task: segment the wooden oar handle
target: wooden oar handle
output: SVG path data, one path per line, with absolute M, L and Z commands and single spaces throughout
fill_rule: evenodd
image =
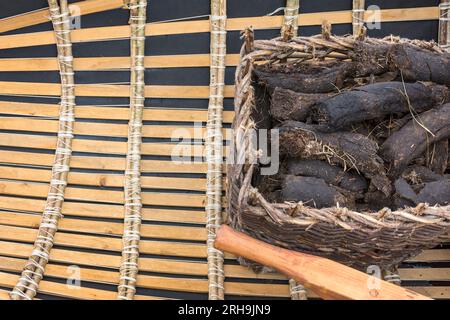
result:
M 224 224 L 218 231 L 215 243 L 216 248 L 275 269 L 300 283 L 317 294 L 324 299 L 385 300 L 431 300 L 431 299 L 415 292 L 387 282 L 328 259 L 292 251 L 277 247 L 255 239 L 243 233 L 234 230 Z

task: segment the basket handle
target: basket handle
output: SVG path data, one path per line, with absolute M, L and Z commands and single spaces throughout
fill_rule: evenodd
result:
M 280 248 L 255 239 L 243 233 L 234 230 L 228 226 L 222 225 L 218 231 L 215 243 L 216 248 L 245 258 L 275 269 L 300 283 L 317 294 L 324 299 L 378 300 L 430 300 L 432 299 L 415 292 L 390 283 L 336 262 L 328 259 Z

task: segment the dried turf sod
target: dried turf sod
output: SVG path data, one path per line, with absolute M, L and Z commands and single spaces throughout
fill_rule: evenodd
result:
M 424 166 L 413 166 L 408 168 L 402 173 L 402 177 L 408 181 L 412 184 L 419 184 L 437 181 L 442 180 L 446 178 L 445 175 L 438 174 L 434 172 L 430 169 Z
M 279 121 L 289 120 L 302 121 L 306 121 L 312 106 L 322 100 L 329 98 L 333 94 L 324 94 L 298 93 L 294 91 L 277 87 L 273 90 L 270 108 L 270 113 L 273 118 Z
M 417 197 L 418 203 L 427 203 L 430 205 L 437 205 L 435 204 L 445 205 L 450 203 L 450 179 L 443 180 L 437 181 L 425 184 L 424 188 L 420 191 Z
M 399 178 L 394 182 L 396 197 L 397 195 L 400 199 L 407 200 L 403 202 L 412 206 L 417 203 L 417 194 L 404 178 Z
M 449 147 L 448 140 L 445 139 L 431 145 L 427 153 L 427 166 L 433 171 L 438 174 L 444 174 L 447 168 L 448 164 L 448 157 Z
M 420 113 L 428 110 L 448 100 L 448 88 L 445 86 L 430 84 L 393 82 L 382 82 L 355 88 L 353 90 L 344 92 L 328 99 L 320 102 L 313 108 L 312 115 L 313 119 L 320 123 L 325 123 L 337 128 L 344 128 L 349 126 L 366 120 L 379 119 L 391 114 L 402 115 L 412 112 Z
M 339 202 L 339 205 L 349 207 L 354 207 L 354 199 L 348 196 L 344 196 L 337 187 L 330 186 L 322 179 L 311 177 L 307 177 L 288 175 L 283 179 L 281 195 L 283 201 L 292 201 L 299 202 L 301 201 L 312 207 L 322 208 L 325 207 L 335 207 Z
M 388 63 L 391 70 L 400 70 L 401 73 L 405 81 L 428 81 L 449 86 L 450 84 L 450 53 L 439 53 L 424 49 L 408 44 L 393 44 L 389 50 L 388 57 Z
M 258 83 L 267 87 L 272 91 L 278 87 L 291 90 L 296 92 L 309 93 L 324 93 L 337 92 L 346 85 L 346 81 L 354 77 L 355 73 L 355 65 L 350 62 L 343 62 L 330 66 L 310 66 L 307 68 L 304 66 L 296 68 L 272 69 L 265 67 L 256 68 L 255 73 Z
M 346 171 L 341 167 L 337 166 L 333 166 L 324 161 L 316 160 L 289 159 L 287 162 L 287 172 L 291 175 L 313 177 L 323 179 L 327 184 L 331 184 L 352 192 L 362 195 L 368 186 L 366 179 L 358 174 Z
M 387 196 L 391 193 L 391 184 L 387 176 L 383 161 L 377 154 L 378 148 L 377 144 L 365 136 L 360 134 L 342 131 L 336 132 L 325 132 L 318 126 L 308 125 L 301 122 L 285 121 L 280 128 L 280 153 L 286 155 L 306 159 L 312 159 L 327 160 L 332 164 L 336 164 L 346 168 L 352 168 L 365 175 L 377 189 L 381 191 Z
M 390 163 L 390 174 L 393 176 L 398 176 L 412 160 L 424 153 L 430 145 L 441 140 L 450 138 L 450 104 L 446 104 L 435 109 L 430 110 L 419 115 L 415 119 L 411 120 L 398 131 L 392 134 L 382 145 L 379 153 L 386 162 Z

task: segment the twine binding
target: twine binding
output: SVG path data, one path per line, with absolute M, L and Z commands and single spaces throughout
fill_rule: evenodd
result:
M 139 247 L 140 237 L 141 215 L 142 204 L 141 197 L 140 168 L 142 137 L 143 113 L 145 97 L 145 68 L 144 64 L 145 50 L 145 29 L 147 0 L 132 0 L 127 3 L 130 13 L 130 21 L 131 35 L 130 40 L 131 52 L 131 56 L 130 115 L 128 131 L 128 137 L 126 167 L 124 178 L 124 226 L 122 256 L 117 298 L 120 300 L 133 300 L 136 290 L 136 280 L 138 272 Z
M 49 10 L 56 40 L 61 81 L 61 101 L 57 141 L 51 179 L 45 207 L 42 216 L 37 236 L 33 250 L 27 262 L 17 283 L 10 294 L 12 300 L 32 300 L 37 292 L 39 284 L 43 277 L 57 229 L 59 220 L 62 216 L 62 207 L 64 200 L 64 196 L 72 150 L 71 146 L 73 137 L 73 126 L 75 119 L 74 111 L 75 103 L 75 92 L 72 47 L 70 36 L 70 15 L 67 0 L 48 0 Z
M 353 36 L 357 37 L 358 36 L 360 35 L 363 29 L 365 21 L 364 20 L 365 4 L 365 0 L 353 0 L 352 16 Z
M 284 9 L 284 13 L 283 24 L 281 30 L 281 35 L 284 40 L 288 40 L 298 35 L 298 28 L 299 6 L 299 0 L 286 0 L 286 6 Z
M 210 20 L 211 32 L 210 69 L 210 93 L 208 111 L 208 118 L 206 127 L 207 135 L 205 143 L 207 164 L 206 207 L 207 253 L 209 288 L 209 300 L 220 300 L 224 299 L 224 286 L 223 253 L 214 248 L 214 244 L 216 232 L 222 222 L 222 182 L 223 148 L 222 125 L 225 71 L 226 43 L 226 0 L 213 0 L 211 3 L 211 16 Z

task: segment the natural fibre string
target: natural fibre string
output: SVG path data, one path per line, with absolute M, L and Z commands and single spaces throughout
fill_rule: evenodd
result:
M 145 52 L 145 29 L 147 0 L 132 0 L 127 4 L 130 11 L 130 21 L 131 35 L 130 42 L 132 67 L 131 65 L 130 106 L 130 117 L 128 131 L 128 145 L 124 183 L 124 193 L 125 197 L 124 206 L 124 225 L 122 257 L 117 299 L 122 300 L 132 300 L 135 294 L 138 268 L 142 201 L 141 196 L 140 167 L 142 138 L 143 114 L 145 95 L 145 68 L 144 64 Z

